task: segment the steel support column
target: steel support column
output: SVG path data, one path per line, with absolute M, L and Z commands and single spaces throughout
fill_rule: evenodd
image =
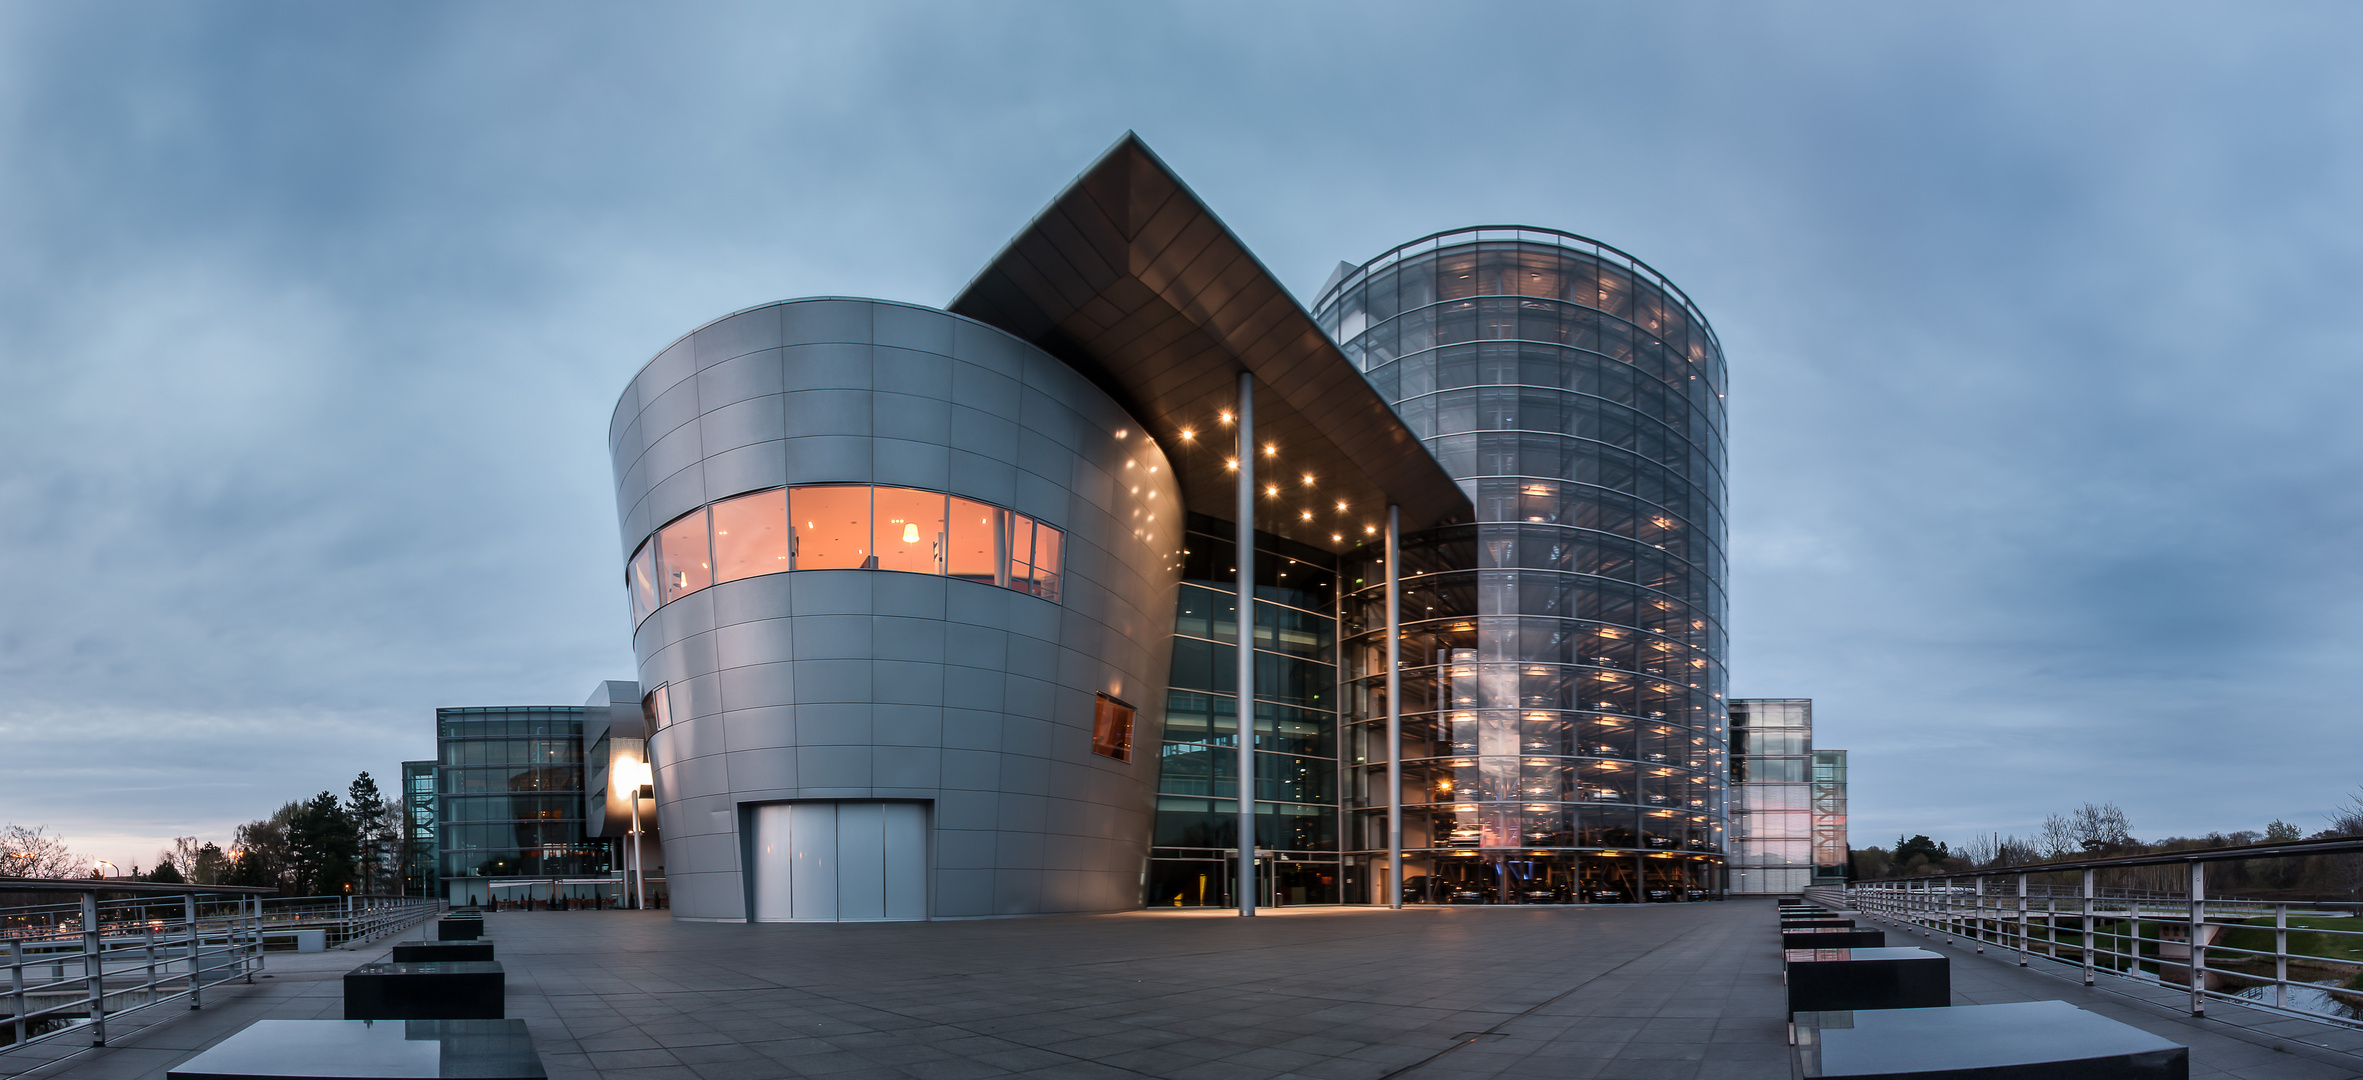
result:
M 1385 529 L 1385 635 L 1387 663 L 1387 823 L 1389 908 L 1400 909 L 1403 905 L 1402 809 L 1401 755 L 1402 751 L 1400 575 L 1399 506 L 1388 505 Z
M 1235 529 L 1237 601 L 1236 740 L 1237 745 L 1238 847 L 1236 892 L 1240 917 L 1255 915 L 1257 877 L 1255 811 L 1254 703 L 1255 699 L 1254 615 L 1255 497 L 1254 377 L 1243 370 L 1237 378 L 1237 471 Z

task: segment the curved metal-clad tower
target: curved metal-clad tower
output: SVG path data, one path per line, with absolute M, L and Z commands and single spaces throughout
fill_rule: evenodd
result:
M 1139 906 L 1155 783 L 1183 511 L 1171 463 L 1134 417 L 1074 369 L 1002 330 L 938 310 L 874 300 L 822 299 L 770 304 L 722 318 L 685 336 L 643 367 L 620 397 L 610 437 L 638 663 L 673 912 L 684 919 L 824 920 L 959 917 L 1118 910 Z
M 1427 236 L 1342 273 L 1314 305 L 1315 318 L 1475 500 L 1479 522 L 1404 538 L 1403 791 L 1406 900 L 1438 902 L 1559 902 L 1693 898 L 1719 889 L 1728 783 L 1725 654 L 1725 367 L 1714 333 L 1696 307 L 1671 282 L 1621 251 L 1572 234 L 1524 227 L 1483 227 Z M 1371 587 L 1346 596 L 1348 708 L 1365 780 L 1351 786 L 1363 808 L 1385 807 L 1383 596 Z M 1351 846 L 1381 858 L 1387 844 L 1383 809 L 1361 812 Z

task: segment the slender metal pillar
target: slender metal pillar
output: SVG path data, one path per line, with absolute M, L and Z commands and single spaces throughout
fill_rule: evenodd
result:
M 1254 376 L 1244 371 L 1238 375 L 1237 432 L 1236 550 L 1237 614 L 1236 682 L 1238 833 L 1237 883 L 1238 915 L 1252 918 L 1256 907 L 1255 779 L 1254 738 L 1255 663 L 1254 650 L 1254 578 L 1255 441 L 1253 418 Z
M 190 1010 L 200 1010 L 203 1004 L 202 953 L 201 936 L 198 929 L 198 911 L 194 894 L 186 894 L 183 898 L 184 919 L 187 933 L 186 952 L 189 968 Z
M 1401 751 L 1402 753 L 1400 571 L 1399 507 L 1389 504 L 1385 528 L 1385 635 L 1387 663 L 1387 739 L 1388 857 L 1389 908 L 1400 909 L 1403 905 L 1402 807 Z
M 2022 873 L 2017 876 L 2017 966 L 2028 967 L 2029 933 L 2028 875 Z
M 2188 951 L 2191 998 L 2190 1012 L 2193 1017 L 2205 1017 L 2205 993 L 2204 980 L 2205 950 L 2203 945 L 2205 920 L 2204 907 L 2205 883 L 2204 863 L 2195 860 L 2190 863 L 2188 926 Z
M 97 908 L 97 894 L 94 890 L 81 893 L 82 937 L 86 991 L 88 1002 L 91 1032 L 91 1046 L 106 1046 L 106 1038 L 103 969 L 103 952 Z
M 2082 939 L 2083 980 L 2085 985 L 2090 986 L 2095 984 L 2095 871 L 2089 868 L 2082 871 L 2081 923 Z

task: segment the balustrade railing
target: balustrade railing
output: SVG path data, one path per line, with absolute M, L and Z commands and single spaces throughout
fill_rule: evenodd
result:
M 2363 867 L 2363 839 L 2337 839 L 2042 864 L 1851 883 L 1844 894 L 1856 912 L 1930 937 L 2013 952 L 2021 967 L 2037 960 L 2081 968 L 2084 983 L 2091 986 L 2100 972 L 2188 988 L 2191 1014 L 2204 1017 L 2207 1001 L 2219 999 L 2363 1028 L 2363 904 L 2207 895 L 2208 865 L 2335 856 Z M 2186 892 L 2104 888 L 2101 877 L 2115 869 L 2172 866 L 2189 882 Z
M 206 989 L 236 980 L 253 981 L 268 943 L 301 947 L 301 935 L 317 933 L 320 947 L 333 947 L 385 934 L 419 922 L 440 909 L 437 901 L 366 897 L 270 898 L 268 889 L 141 882 L 0 878 L 0 894 L 31 902 L 0 907 L 0 1053 L 73 1032 L 86 1032 L 94 1045 L 105 1045 L 108 1018 L 141 1008 L 184 999 L 192 1010 L 203 1006 Z

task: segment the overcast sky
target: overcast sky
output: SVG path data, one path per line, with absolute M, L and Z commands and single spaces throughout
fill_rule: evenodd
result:
M 1815 698 L 1819 744 L 1853 750 L 1854 843 L 2019 830 L 2088 799 L 2120 803 L 2143 838 L 2296 823 L 2311 832 L 2363 779 L 2356 685 L 2363 628 L 2363 435 L 2352 420 L 2363 340 L 2363 76 L 2350 57 L 2363 11 L 2350 5 L 1338 5 L 1258 2 L 1177 5 L 7 4 L 0 11 L 0 544 L 14 586 L 0 609 L 0 821 L 51 827 L 87 855 L 146 865 L 170 835 L 216 838 L 285 802 L 432 753 L 435 706 L 581 702 L 597 679 L 633 677 L 604 425 L 626 378 L 672 338 L 721 312 L 788 296 L 850 293 L 941 305 L 1082 167 L 1127 129 L 1137 130 L 1303 298 L 1342 260 L 1454 225 L 1520 221 L 1598 236 L 1678 280 L 1714 321 L 1732 366 L 1732 664 L 1737 694 Z

